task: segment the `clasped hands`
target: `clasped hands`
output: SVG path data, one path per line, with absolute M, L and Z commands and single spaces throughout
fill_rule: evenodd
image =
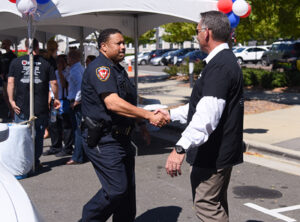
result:
M 159 127 L 161 127 L 169 123 L 170 121 L 170 116 L 168 111 L 163 109 L 158 109 L 156 110 L 152 112 L 151 111 L 151 115 L 149 121 L 152 125 Z

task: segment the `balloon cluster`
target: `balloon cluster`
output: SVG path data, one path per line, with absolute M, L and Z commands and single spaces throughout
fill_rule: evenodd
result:
M 10 2 L 15 3 L 16 3 L 17 10 L 23 14 L 30 14 L 30 15 L 34 14 L 37 9 L 37 4 L 45 4 L 49 2 L 51 0 L 9 0 Z
M 226 13 L 228 18 L 230 22 L 231 28 L 235 28 L 239 24 L 240 18 L 245 18 L 249 16 L 251 12 L 251 7 L 249 3 L 248 3 L 244 0 L 219 0 L 217 4 L 218 10 L 224 13 Z

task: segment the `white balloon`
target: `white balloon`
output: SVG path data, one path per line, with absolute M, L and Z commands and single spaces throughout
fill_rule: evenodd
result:
M 23 14 L 32 14 L 36 11 L 37 7 L 37 3 L 36 0 L 16 0 L 16 6 L 19 12 L 21 12 Z
M 232 10 L 237 16 L 241 16 L 245 15 L 248 11 L 248 3 L 244 0 L 237 0 L 233 3 L 232 8 Z

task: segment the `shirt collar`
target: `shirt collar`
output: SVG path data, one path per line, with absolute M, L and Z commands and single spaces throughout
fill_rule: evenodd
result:
M 214 48 L 204 60 L 206 63 L 206 64 L 210 63 L 208 62 L 221 51 L 225 49 L 229 49 L 229 47 L 227 43 L 223 43 Z
M 112 60 L 108 59 L 100 50 L 99 55 L 103 57 L 101 58 L 103 58 L 111 65 L 109 66 L 115 67 L 119 69 L 122 69 L 124 67 L 122 66 L 118 63 L 119 64 L 115 64 Z
M 82 63 L 78 62 L 74 64 L 69 68 L 72 69 L 73 69 L 79 66 L 81 66 L 81 64 Z

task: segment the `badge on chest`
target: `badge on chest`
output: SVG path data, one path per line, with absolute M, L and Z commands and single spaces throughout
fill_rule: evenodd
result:
M 110 75 L 110 68 L 105 66 L 100 66 L 102 67 L 98 67 L 96 70 L 96 75 L 99 80 L 103 82 L 107 81 L 109 79 Z

